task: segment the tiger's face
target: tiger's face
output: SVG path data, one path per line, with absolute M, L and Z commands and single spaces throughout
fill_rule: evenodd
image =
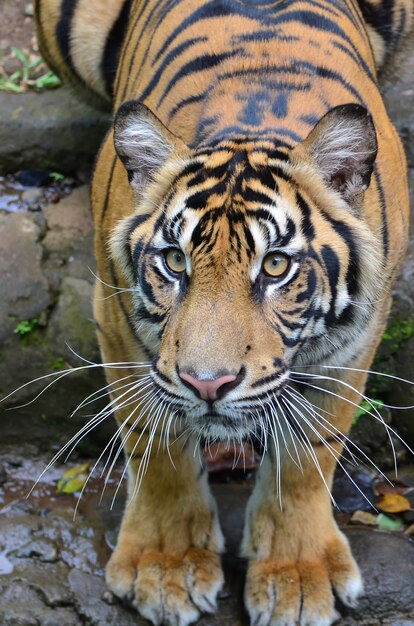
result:
M 289 384 L 289 373 L 294 364 L 314 364 L 340 358 L 342 365 L 355 356 L 359 339 L 371 316 L 372 283 L 379 270 L 376 239 L 363 218 L 363 201 L 376 153 L 375 134 L 368 114 L 359 107 L 326 115 L 303 144 L 290 151 L 267 142 L 227 142 L 193 152 L 185 148 L 140 104 L 125 104 L 115 123 L 115 145 L 127 169 L 137 197 L 137 213 L 120 223 L 112 242 L 114 256 L 121 263 L 133 289 L 134 322 L 137 335 L 153 355 L 152 376 L 163 397 L 197 435 L 212 439 L 243 438 L 253 432 L 269 412 L 276 411 L 279 398 Z M 359 137 L 362 144 L 340 154 L 338 144 L 346 119 L 347 139 Z

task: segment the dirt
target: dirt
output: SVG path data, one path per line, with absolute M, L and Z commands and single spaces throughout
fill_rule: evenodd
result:
M 31 9 L 32 3 L 28 0 L 15 0 L 12 2 L 3 2 L 0 11 L 1 18 L 0 21 L 0 55 L 8 52 L 11 46 L 33 52 L 37 51 L 37 44 L 35 34 L 35 27 Z M 1 61 L 0 67 L 3 65 Z

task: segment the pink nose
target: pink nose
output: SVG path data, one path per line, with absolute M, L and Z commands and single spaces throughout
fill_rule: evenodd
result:
M 193 388 L 203 400 L 210 401 L 216 400 L 224 395 L 223 390 L 224 392 L 223 386 L 229 383 L 236 381 L 237 376 L 229 374 L 221 376 L 212 380 L 201 380 L 194 377 L 189 374 L 181 373 L 179 375 L 186 385 Z

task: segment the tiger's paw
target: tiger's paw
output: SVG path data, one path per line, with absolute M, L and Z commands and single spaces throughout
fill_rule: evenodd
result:
M 281 563 L 275 558 L 259 559 L 251 562 L 248 569 L 245 593 L 245 603 L 250 616 L 252 626 L 329 626 L 340 617 L 335 608 L 334 591 L 346 606 L 354 607 L 363 589 L 362 580 L 357 566 L 352 556 L 347 542 L 344 538 L 329 545 L 322 558 L 311 559 Z
M 191 548 L 183 555 L 169 555 L 154 551 L 146 551 L 134 559 L 129 555 L 116 550 L 109 561 L 106 571 L 106 579 L 108 586 L 115 595 L 130 602 L 142 616 L 150 621 L 156 626 L 187 626 L 197 620 L 202 613 L 213 613 L 216 608 L 217 596 L 224 582 L 219 556 L 210 550 Z

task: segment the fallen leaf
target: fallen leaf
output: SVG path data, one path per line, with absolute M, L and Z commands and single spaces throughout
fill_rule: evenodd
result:
M 398 518 L 390 517 L 382 513 L 377 516 L 377 524 L 380 529 L 395 532 L 393 531 L 398 531 L 404 529 L 404 524 L 402 520 Z
M 353 523 L 371 526 L 377 526 L 377 516 L 371 513 L 364 511 L 358 510 L 353 513 L 350 521 Z
M 67 471 L 57 483 L 57 493 L 73 493 L 81 490 L 86 482 L 88 478 L 90 469 L 90 463 L 85 463 L 74 467 Z
M 410 536 L 414 536 L 414 524 L 412 524 L 407 528 L 405 529 L 404 534 L 405 535 Z
M 399 494 L 395 493 L 387 493 L 376 503 L 376 507 L 383 511 L 387 513 L 399 513 L 410 510 L 411 506 L 409 500 L 403 496 Z
M 410 489 L 409 486 L 400 481 L 394 481 L 391 483 L 382 480 L 380 481 L 375 481 L 373 487 L 375 493 L 379 496 L 383 496 L 389 494 L 395 494 L 405 495 L 405 492 Z

